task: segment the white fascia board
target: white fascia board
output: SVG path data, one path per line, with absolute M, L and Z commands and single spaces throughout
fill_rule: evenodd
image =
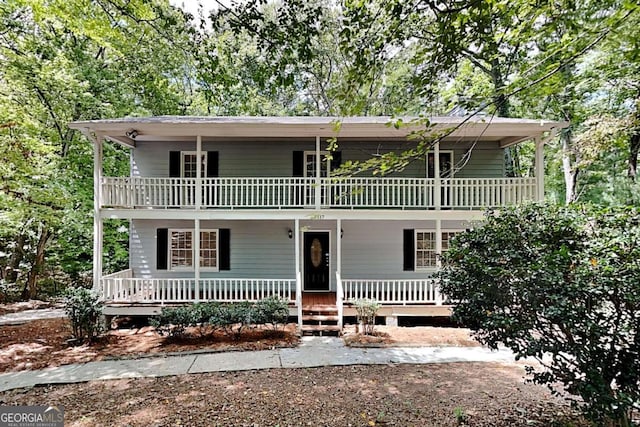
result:
M 102 209 L 99 216 L 104 219 L 131 219 L 162 220 L 192 220 L 196 219 L 205 220 L 296 220 L 359 220 L 363 221 L 372 220 L 401 220 L 481 220 L 484 216 L 484 210 L 372 210 L 368 211 L 358 210 L 206 210 L 198 211 L 179 209 Z
M 422 126 L 408 126 L 397 129 L 389 124 L 391 117 L 363 117 L 343 118 L 321 117 L 152 117 L 150 118 L 139 118 L 74 122 L 68 126 L 75 129 L 85 128 L 115 139 L 126 137 L 135 130 L 140 140 L 149 140 L 176 137 L 180 137 L 190 140 L 199 135 L 203 137 L 254 138 L 269 136 L 302 138 L 300 137 L 377 138 L 403 138 L 412 132 L 426 129 Z M 569 123 L 525 119 L 489 118 L 478 117 L 470 120 L 460 117 L 434 117 L 430 119 L 435 133 L 452 130 L 446 139 L 465 138 L 474 138 L 491 139 L 500 141 L 511 138 L 529 139 L 552 129 L 566 127 Z M 342 124 L 337 131 L 333 125 L 339 120 Z M 405 123 L 411 120 L 407 118 Z

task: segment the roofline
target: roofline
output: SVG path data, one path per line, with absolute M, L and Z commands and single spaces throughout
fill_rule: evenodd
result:
M 135 137 L 131 138 L 132 133 L 150 139 L 154 136 L 167 137 L 237 137 L 254 138 L 268 136 L 293 137 L 297 138 L 318 136 L 324 138 L 336 137 L 351 138 L 357 137 L 396 138 L 405 138 L 413 132 L 427 129 L 424 123 L 418 122 L 416 117 L 365 116 L 361 117 L 280 116 L 157 116 L 153 117 L 129 117 L 113 119 L 78 121 L 69 124 L 69 128 L 81 130 L 84 134 L 94 133 L 118 143 L 130 146 L 135 145 Z M 569 122 L 497 117 L 477 115 L 472 117 L 445 116 L 431 117 L 429 121 L 435 132 L 452 130 L 449 139 L 488 137 L 500 142 L 501 146 L 505 147 L 550 133 L 555 133 L 568 126 Z M 402 120 L 403 126 L 393 126 L 394 121 Z

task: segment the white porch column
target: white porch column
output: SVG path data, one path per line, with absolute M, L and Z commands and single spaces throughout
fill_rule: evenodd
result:
M 202 142 L 202 138 L 200 134 L 196 138 L 196 179 L 195 192 L 196 190 L 195 199 L 195 209 L 198 210 L 201 208 L 202 202 Z
M 435 229 L 436 239 L 436 254 L 439 254 L 436 258 L 436 268 L 439 269 L 441 268 L 441 264 L 440 255 L 442 252 L 442 228 L 441 219 L 436 219 L 436 225 Z
M 194 264 L 195 294 L 195 300 L 198 301 L 200 300 L 200 219 L 194 219 L 194 232 L 193 241 L 194 255 L 193 260 Z
M 296 304 L 298 321 L 298 325 L 301 331 L 302 325 L 302 281 L 300 263 L 300 224 L 299 219 L 295 219 L 294 230 L 294 260 L 296 283 Z
M 336 269 L 337 273 L 341 275 L 342 250 L 342 234 L 341 230 L 342 224 L 342 220 L 337 218 L 336 223 Z
M 539 136 L 535 138 L 535 167 L 536 189 L 536 201 L 543 201 L 544 199 L 544 140 Z
M 94 141 L 94 212 L 93 247 L 93 289 L 98 292 L 101 292 L 101 283 L 103 264 L 102 260 L 103 242 L 103 221 L 100 215 L 102 203 L 102 199 L 103 155 L 103 134 L 96 134 Z
M 436 219 L 436 225 L 435 230 L 436 236 L 436 266 L 437 270 L 440 270 L 442 266 L 441 258 L 442 250 L 442 224 L 440 219 Z M 435 300 L 437 305 L 442 305 L 442 298 L 440 292 L 436 287 L 435 294 Z
M 440 162 L 439 158 L 440 150 L 439 141 L 437 140 L 433 147 L 434 149 L 434 200 L 435 209 L 440 209 L 442 201 L 441 200 L 441 187 Z
M 321 185 L 321 164 L 322 160 L 320 156 L 320 136 L 316 136 L 316 175 L 315 180 L 316 178 L 315 189 L 315 206 L 318 211 L 321 207 L 321 190 L 322 192 Z

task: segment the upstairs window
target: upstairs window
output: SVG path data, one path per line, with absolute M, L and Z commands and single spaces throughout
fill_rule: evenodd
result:
M 193 178 L 197 177 L 197 152 L 181 152 L 181 177 L 188 178 Z M 203 152 L 201 159 L 201 177 L 206 177 L 207 165 L 207 153 Z
M 176 178 L 196 178 L 198 164 L 196 151 L 169 151 L 169 176 Z M 219 152 L 215 151 L 202 152 L 201 163 L 201 177 L 218 177 Z
M 453 177 L 453 151 L 439 151 L 439 156 L 440 178 L 449 178 Z M 435 178 L 435 153 L 430 151 L 427 155 L 427 174 L 428 178 Z

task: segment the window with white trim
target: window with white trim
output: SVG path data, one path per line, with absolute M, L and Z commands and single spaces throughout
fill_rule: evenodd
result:
M 417 229 L 415 237 L 416 241 L 415 247 L 416 253 L 415 259 L 416 269 L 427 269 L 436 267 L 436 233 L 433 231 L 418 231 Z
M 454 165 L 453 160 L 453 151 L 445 150 L 439 151 L 439 158 L 440 178 L 450 178 L 454 177 L 454 170 L 452 169 Z M 428 178 L 434 178 L 435 174 L 435 153 L 431 151 L 427 153 L 427 174 Z
M 415 266 L 416 270 L 433 269 L 437 267 L 437 262 L 439 254 L 436 247 L 436 232 L 432 231 L 416 230 L 415 239 Z M 443 231 L 441 234 L 441 248 L 443 252 L 448 249 L 451 239 L 461 231 Z
M 304 177 L 314 178 L 316 177 L 317 169 L 317 157 L 315 151 L 304 151 L 305 161 Z M 327 158 L 328 152 L 326 151 L 321 151 L 320 154 L 321 158 L 320 163 L 320 177 L 325 178 L 329 176 L 330 170 L 330 162 Z
M 182 151 L 181 154 L 181 176 L 185 178 L 197 178 L 197 152 Z M 201 177 L 205 177 L 207 168 L 207 153 L 202 151 L 201 164 Z
M 178 230 L 174 229 L 169 231 L 169 268 L 172 270 L 194 270 L 194 249 L 193 238 L 194 230 L 190 229 L 186 229 Z M 205 270 L 218 271 L 218 230 L 200 230 L 200 268 Z

